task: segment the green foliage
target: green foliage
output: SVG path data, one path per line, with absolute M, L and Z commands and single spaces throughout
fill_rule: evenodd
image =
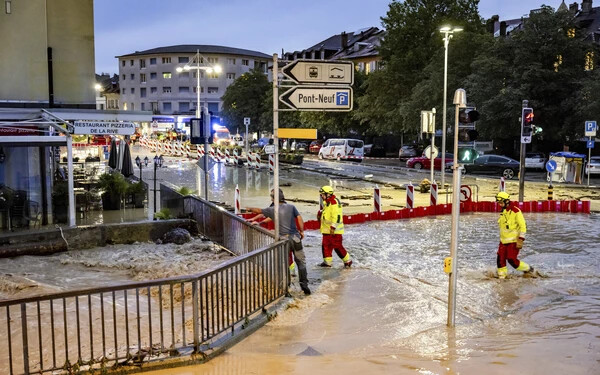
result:
M 145 185 L 141 182 L 136 182 L 138 183 L 134 183 L 128 184 L 127 189 L 127 194 L 134 194 L 132 195 L 141 194 L 145 194 L 146 190 Z
M 194 190 L 191 189 L 187 187 L 183 186 L 184 187 L 181 187 L 176 191 L 180 194 L 185 196 L 190 195 L 194 193 Z
M 171 214 L 169 209 L 165 208 L 162 208 L 160 211 L 154 214 L 154 218 L 158 220 L 167 220 L 172 218 Z
M 122 196 L 126 192 L 128 188 L 128 184 L 121 173 L 105 173 L 100 176 L 98 182 L 98 188 L 109 194 L 113 196 Z
M 245 129 L 243 122 L 243 117 L 250 117 L 252 122 L 248 129 L 252 132 L 259 131 L 261 113 L 265 112 L 264 104 L 266 95 L 272 90 L 266 75 L 258 70 L 253 70 L 242 75 L 229 86 L 222 98 L 223 102 L 223 115 L 231 128 L 236 128 Z

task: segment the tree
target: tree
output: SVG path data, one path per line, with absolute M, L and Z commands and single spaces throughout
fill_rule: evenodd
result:
M 271 90 L 271 86 L 266 75 L 258 70 L 252 70 L 242 75 L 229 86 L 222 98 L 223 102 L 223 115 L 231 128 L 244 128 L 243 118 L 248 116 L 251 120 L 250 131 L 258 131 L 260 127 L 260 119 L 262 114 L 265 110 L 264 106 L 266 97 Z

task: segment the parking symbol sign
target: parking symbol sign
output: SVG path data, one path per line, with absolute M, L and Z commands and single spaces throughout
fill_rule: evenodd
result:
M 597 128 L 597 124 L 596 121 L 586 121 L 585 124 L 585 136 L 592 136 L 592 137 L 596 135 Z
M 349 96 L 348 92 L 337 92 L 336 95 L 336 105 L 341 106 L 348 106 L 348 102 Z

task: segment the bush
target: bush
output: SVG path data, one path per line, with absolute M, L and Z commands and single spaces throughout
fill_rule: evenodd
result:
M 176 191 L 180 194 L 185 196 L 193 194 L 195 191 L 190 189 L 190 188 L 184 186 L 180 188 Z
M 172 218 L 171 214 L 169 209 L 165 208 L 162 208 L 160 211 L 154 214 L 154 218 L 158 220 L 167 220 Z

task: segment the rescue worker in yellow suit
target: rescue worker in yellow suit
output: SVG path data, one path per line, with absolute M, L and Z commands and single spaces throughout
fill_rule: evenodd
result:
M 523 215 L 520 209 L 511 203 L 509 194 L 505 192 L 499 192 L 496 196 L 496 201 L 500 204 L 503 209 L 498 220 L 500 235 L 500 242 L 497 254 L 497 258 L 498 278 L 505 279 L 508 274 L 507 262 L 518 271 L 522 271 L 526 273 L 532 273 L 534 268 L 517 258 L 520 250 L 523 246 L 526 232 L 526 223 Z
M 332 186 L 324 186 L 319 190 L 323 203 L 323 210 L 318 212 L 317 217 L 320 222 L 320 231 L 323 236 L 322 243 L 323 263 L 320 264 L 321 267 L 331 267 L 333 259 L 332 255 L 334 249 L 337 254 L 343 261 L 346 268 L 351 268 L 352 262 L 349 254 L 342 244 L 342 237 L 344 230 L 342 207 L 340 201 L 335 196 Z

